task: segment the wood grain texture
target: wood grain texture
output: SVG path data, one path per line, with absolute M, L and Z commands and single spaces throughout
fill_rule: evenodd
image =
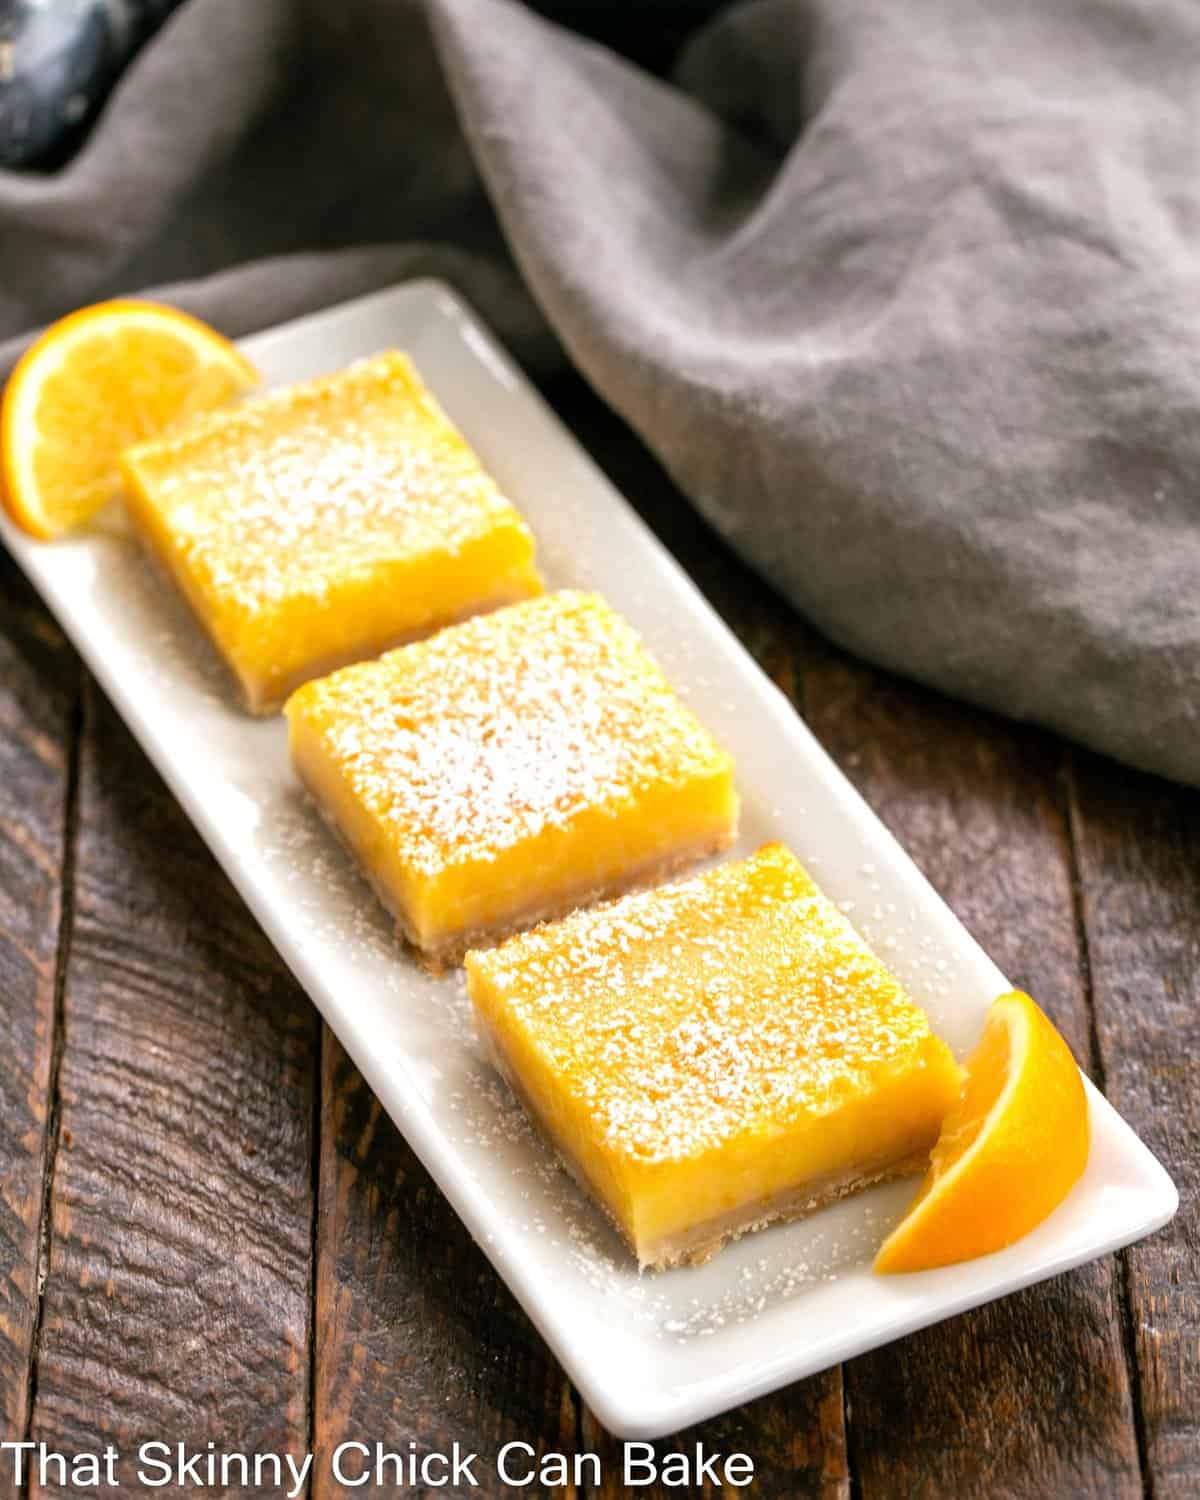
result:
M 855 1361 L 846 1368 L 852 1461 L 863 1500 L 900 1494 L 916 1497 L 1092 1497 L 1121 1500 L 1142 1494 L 1130 1385 L 1120 1331 L 1116 1262 L 1110 1258 L 1050 1283 L 1002 1300 Z M 967 709 L 832 655 L 804 678 L 810 724 L 957 914 L 1015 984 L 1030 991 L 1052 1016 L 1086 1069 L 1090 1064 L 1090 1018 L 1078 947 L 1069 832 L 1058 745 L 1048 738 Z
M 747 1454 L 754 1463 L 754 1481 L 748 1489 L 717 1488 L 707 1481 L 684 1492 L 708 1497 L 741 1493 L 754 1496 L 756 1500 L 847 1500 L 851 1492 L 844 1433 L 843 1394 L 840 1372 L 836 1369 L 802 1381 L 772 1395 L 653 1444 L 655 1471 L 664 1472 L 670 1454 L 679 1453 L 694 1462 L 695 1445 L 702 1441 L 706 1454 Z M 637 1495 L 661 1500 L 681 1494 L 679 1487 L 662 1482 L 631 1489 L 623 1484 L 622 1444 L 604 1431 L 584 1407 L 581 1433 L 584 1448 L 602 1456 L 602 1483 L 587 1494 L 611 1497 Z
M 448 1452 L 455 1441 L 484 1460 L 474 1470 L 483 1494 L 499 1491 L 492 1460 L 503 1442 L 520 1439 L 548 1449 L 572 1452 L 576 1437 L 576 1414 L 572 1390 L 519 1307 L 397 1131 L 331 1033 L 326 1032 L 324 1048 L 317 1259 L 314 1500 L 345 1494 L 331 1479 L 331 1456 L 342 1442 L 382 1443 L 400 1454 Z M 395 1492 L 371 1480 L 353 1493 L 371 1495 Z M 449 1484 L 436 1494 L 471 1494 L 470 1487 Z
M 69 1452 L 110 1440 L 130 1452 L 145 1439 L 253 1450 L 307 1449 L 315 1017 L 244 907 L 103 699 L 89 693 L 83 738 L 73 926 L 63 988 L 64 1035 L 59 1080 L 59 1139 L 50 1191 L 51 1230 L 32 1434 Z
M 0 1435 L 23 1438 L 27 1426 L 32 1344 L 37 1319 L 39 1241 L 47 1147 L 54 1037 L 56 956 L 63 899 L 64 854 L 72 775 L 72 745 L 79 676 L 74 658 L 9 559 L 0 554 Z
M 1107 1096 L 1172 1173 L 1180 1192 L 1180 1211 L 1169 1227 L 1125 1251 L 1127 1308 L 1150 1493 L 1158 1500 L 1189 1500 L 1200 1493 L 1200 1091 L 1195 1076 L 1200 1047 L 1200 796 L 1080 754 L 1073 756 L 1074 818 L 1100 1063 Z

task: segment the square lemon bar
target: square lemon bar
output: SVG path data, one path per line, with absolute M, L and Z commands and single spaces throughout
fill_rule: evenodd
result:
M 731 841 L 739 809 L 730 760 L 678 698 L 629 625 L 594 594 L 563 590 L 454 625 L 431 638 L 305 684 L 286 704 L 292 762 L 326 816 L 357 856 L 405 935 L 434 969 L 459 960 L 467 946 L 498 939 L 515 929 L 675 870 Z
M 491 952 L 471 952 L 466 960 L 469 991 L 482 1034 L 501 1069 L 574 1174 L 602 1205 L 644 1267 L 704 1260 L 730 1238 L 774 1220 L 797 1217 L 858 1188 L 923 1167 L 959 1089 L 959 1068 L 922 1013 L 786 848 L 772 843 L 753 856 L 661 889 L 637 893 L 513 938 Z
M 392 350 L 337 372 L 197 419 L 164 438 L 136 447 L 123 456 L 127 510 L 134 526 L 184 593 L 240 685 L 252 712 L 273 711 L 301 681 L 430 632 L 451 621 L 540 592 L 532 534 L 438 405 L 405 355 Z

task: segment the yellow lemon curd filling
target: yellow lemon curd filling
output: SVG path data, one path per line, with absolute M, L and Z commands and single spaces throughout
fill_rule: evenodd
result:
M 133 524 L 179 586 L 240 684 L 247 704 L 256 713 L 271 710 L 301 681 L 471 614 L 541 592 L 531 532 L 432 397 L 407 357 L 392 350 L 341 371 L 192 421 L 167 437 L 127 450 L 123 460 L 127 510 Z
M 776 1217 L 792 1217 L 866 1183 L 921 1168 L 959 1091 L 960 1070 L 927 1019 L 789 851 L 777 844 L 681 883 L 635 894 L 515 937 L 493 951 L 467 954 L 470 999 L 499 1063 L 566 1161 L 606 1209 L 644 1266 L 706 1258 L 727 1238 Z
M 730 761 L 678 698 L 631 628 L 596 595 L 566 591 L 539 597 L 446 629 L 433 637 L 304 685 L 286 704 L 292 762 L 326 815 L 358 857 L 407 937 L 435 967 L 459 958 L 469 942 L 491 940 L 517 927 L 644 881 L 729 843 L 739 810 Z

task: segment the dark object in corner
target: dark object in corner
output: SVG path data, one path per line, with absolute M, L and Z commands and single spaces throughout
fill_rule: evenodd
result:
M 651 72 L 664 75 L 670 69 L 683 42 L 729 0 L 640 0 L 635 4 L 611 0 L 525 0 L 530 7 L 556 23 L 574 30 L 617 51 Z
M 0 168 L 38 167 L 49 170 L 62 164 L 78 145 L 86 129 L 129 57 L 181 0 L 0 0 Z

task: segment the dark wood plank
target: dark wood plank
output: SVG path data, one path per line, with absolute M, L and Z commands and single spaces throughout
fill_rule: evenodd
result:
M 55 971 L 63 897 L 63 878 L 79 676 L 74 657 L 7 556 L 0 554 L 0 1430 L 5 1438 L 24 1436 L 27 1425 L 31 1350 L 38 1310 L 38 1265 L 55 1028 Z M 8 1493 L 7 1481 L 0 1476 L 0 1493 Z
M 1076 759 L 1075 825 L 1101 1070 L 1108 1097 L 1171 1171 L 1181 1195 L 1181 1209 L 1169 1227 L 1125 1251 L 1127 1305 L 1150 1493 L 1158 1500 L 1188 1500 L 1200 1493 L 1200 1212 L 1200 1092 L 1196 1080 L 1196 1060 L 1200 1053 L 1200 796 L 1080 754 Z
M 63 992 L 64 1037 L 59 1080 L 59 1137 L 51 1195 L 51 1231 L 32 1436 L 69 1452 L 112 1440 L 129 1454 L 148 1439 L 253 1451 L 305 1451 L 309 1441 L 308 1390 L 311 1287 L 313 1110 L 317 1033 L 315 1015 L 179 810 L 98 693 L 89 693 L 84 726 L 73 924 Z M 155 1494 L 195 1493 L 169 1485 Z
M 602 1484 L 588 1489 L 588 1496 L 623 1497 L 635 1494 L 660 1500 L 682 1493 L 677 1482 L 668 1484 L 670 1455 L 679 1453 L 694 1465 L 696 1445 L 702 1443 L 706 1454 L 745 1454 L 752 1460 L 754 1477 L 750 1487 L 739 1490 L 706 1482 L 682 1492 L 709 1497 L 739 1493 L 753 1495 L 756 1500 L 847 1500 L 851 1492 L 844 1436 L 843 1394 L 840 1372 L 834 1369 L 652 1445 L 654 1472 L 663 1476 L 662 1481 L 630 1489 L 623 1483 L 623 1445 L 601 1429 L 585 1407 L 582 1428 L 583 1447 L 601 1456 Z M 631 1479 L 641 1479 L 648 1472 L 641 1467 L 631 1470 Z M 644 1456 L 641 1448 L 634 1450 L 635 1458 Z
M 1110 1259 L 925 1332 L 854 1362 L 846 1368 L 852 1466 L 863 1500 L 900 1494 L 913 1497 L 1095 1496 L 1110 1500 L 1142 1494 L 1131 1396 L 1119 1322 L 1116 1264 Z M 1015 983 L 1034 994 L 1059 1025 L 1085 1067 L 1090 1067 L 1090 1020 L 1077 940 L 1069 839 L 1057 743 L 851 663 L 831 652 L 825 663 L 805 673 L 809 722 L 956 912 Z
M 493 1460 L 501 1444 L 514 1439 L 569 1453 L 575 1449 L 577 1422 L 572 1390 L 525 1316 L 399 1134 L 331 1033 L 324 1042 L 317 1262 L 314 1500 L 346 1494 L 334 1481 L 330 1460 L 342 1442 L 382 1443 L 403 1454 L 449 1453 L 454 1443 L 482 1457 L 473 1471 L 484 1494 L 498 1491 Z M 396 1492 L 371 1480 L 353 1493 L 371 1495 Z M 467 1485 L 447 1485 L 436 1494 L 472 1494 Z M 347 1454 L 345 1464 L 358 1466 L 362 1456 Z

